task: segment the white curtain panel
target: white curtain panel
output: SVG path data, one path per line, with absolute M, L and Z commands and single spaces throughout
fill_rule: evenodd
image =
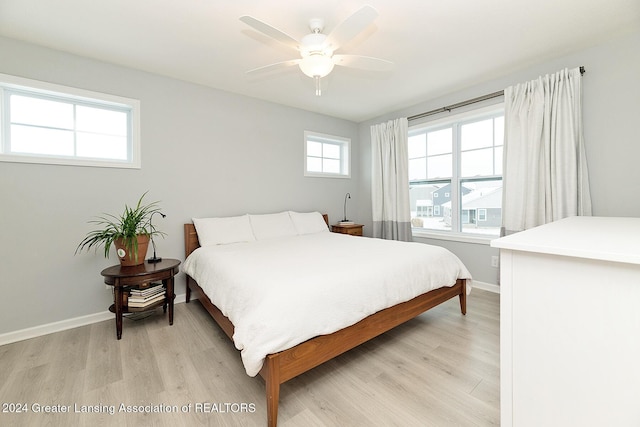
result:
M 371 126 L 372 156 L 372 195 L 373 237 L 395 240 L 412 241 L 408 173 L 408 118 L 401 118 L 387 122 Z
M 528 82 L 505 88 L 505 130 L 503 184 L 503 209 L 502 216 L 503 234 L 510 234 L 570 216 L 591 215 L 591 203 L 582 126 L 581 74 L 579 68 L 567 69 Z

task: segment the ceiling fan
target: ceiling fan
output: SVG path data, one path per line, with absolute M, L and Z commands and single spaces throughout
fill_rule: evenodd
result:
M 310 19 L 309 26 L 311 33 L 306 35 L 299 41 L 280 30 L 253 17 L 247 15 L 240 17 L 240 20 L 254 29 L 299 52 L 301 58 L 284 61 L 264 66 L 247 71 L 247 73 L 263 72 L 291 66 L 298 65 L 303 73 L 315 80 L 316 92 L 317 97 L 321 95 L 320 79 L 328 75 L 333 69 L 335 65 L 375 71 L 390 71 L 393 67 L 393 63 L 383 59 L 365 56 L 333 53 L 360 33 L 376 19 L 378 12 L 371 6 L 365 5 L 347 18 L 341 23 L 328 35 L 323 34 L 324 26 L 324 21 L 319 18 Z

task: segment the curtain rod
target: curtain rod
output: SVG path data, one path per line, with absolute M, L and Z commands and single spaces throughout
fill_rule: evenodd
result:
M 450 112 L 451 110 L 498 97 L 503 96 L 505 91 L 499 91 L 471 99 L 437 109 L 411 116 L 406 119 L 410 121 L 426 117 L 432 115 L 444 112 Z M 581 75 L 583 75 L 586 71 L 584 66 L 580 66 L 579 69 Z

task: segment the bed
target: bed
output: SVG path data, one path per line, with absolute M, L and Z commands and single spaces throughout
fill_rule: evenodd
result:
M 259 375 L 265 380 L 268 426 L 277 426 L 279 394 L 281 384 L 379 335 L 452 298 L 459 297 L 461 312 L 465 314 L 470 275 L 462 263 L 446 249 L 428 245 L 364 238 L 329 232 L 327 215 L 316 213 L 281 212 L 277 214 L 252 215 L 224 218 L 194 218 L 192 223 L 184 224 L 186 258 L 183 269 L 187 279 L 186 302 L 190 301 L 192 290 L 196 290 L 201 303 L 239 350 L 248 375 Z M 386 262 L 391 255 L 394 262 Z

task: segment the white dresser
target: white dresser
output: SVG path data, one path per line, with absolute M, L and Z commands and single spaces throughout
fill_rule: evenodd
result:
M 501 330 L 501 426 L 528 426 L 640 426 L 640 218 L 572 217 L 495 240 L 490 246 L 500 248 Z

